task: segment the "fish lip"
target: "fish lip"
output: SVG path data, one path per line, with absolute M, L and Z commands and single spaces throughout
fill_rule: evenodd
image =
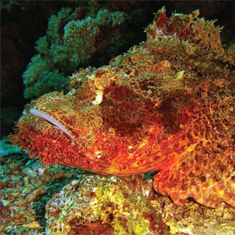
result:
M 23 115 L 28 115 L 39 118 L 54 126 L 56 128 L 60 130 L 65 134 L 75 143 L 74 137 L 72 135 L 62 123 L 61 123 L 53 117 L 47 114 L 46 113 L 35 108 L 31 108 L 27 111 L 23 111 Z

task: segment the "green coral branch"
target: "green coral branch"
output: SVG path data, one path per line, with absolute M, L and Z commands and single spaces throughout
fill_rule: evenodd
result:
M 52 15 L 49 20 L 47 32 L 45 36 L 39 38 L 35 47 L 38 52 L 32 59 L 23 75 L 24 84 L 26 88 L 24 92 L 25 98 L 30 98 L 37 97 L 48 92 L 56 90 L 59 91 L 67 89 L 68 79 L 67 75 L 71 73 L 91 57 L 93 53 L 100 49 L 97 45 L 97 40 L 106 40 L 102 31 L 105 27 L 105 30 L 110 29 L 115 34 L 117 28 L 125 21 L 126 17 L 125 13 L 121 12 L 110 12 L 106 9 L 100 9 L 94 17 L 88 16 L 82 20 L 76 19 L 77 15 L 77 11 L 72 12 L 72 8 L 62 8 L 56 15 Z M 110 43 L 98 43 L 98 45 L 105 45 Z

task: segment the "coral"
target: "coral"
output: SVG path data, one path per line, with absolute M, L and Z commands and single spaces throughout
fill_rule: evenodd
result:
M 106 9 L 100 9 L 95 16 L 95 14 L 82 19 L 77 19 L 79 13 L 78 9 L 73 12 L 71 8 L 62 8 L 56 15 L 52 15 L 49 20 L 46 36 L 42 37 L 38 39 L 36 49 L 39 54 L 35 55 L 32 59 L 23 75 L 24 84 L 26 88 L 23 95 L 27 98 L 37 97 L 50 91 L 57 90 L 57 91 L 66 90 L 68 81 L 67 75 L 71 73 L 87 60 L 96 52 L 107 47 L 110 43 L 114 43 L 118 39 L 119 35 L 118 30 L 126 18 L 124 12 L 110 12 Z M 105 36 L 104 30 L 109 32 L 109 37 Z M 99 37 L 100 43 L 96 42 Z
M 84 234 L 131 234 L 169 234 L 169 230 L 164 224 L 151 205 L 142 195 L 136 193 L 138 186 L 143 183 L 141 178 L 132 179 L 133 183 L 122 180 L 115 177 L 109 177 L 91 176 L 89 177 L 82 177 L 78 180 L 72 181 L 67 185 L 47 203 L 46 212 L 47 224 L 46 233 L 49 234 Z
M 17 4 L 17 0 L 8 0 L 6 1 L 2 1 L 0 4 L 0 10 L 5 9 L 7 9 L 9 12 L 11 10 L 13 5 Z
M 42 234 L 45 229 L 45 206 L 48 200 L 52 197 L 53 193 L 59 192 L 63 186 L 67 184 L 70 180 L 79 178 L 80 173 L 85 173 L 78 170 L 71 172 L 71 170 L 67 170 L 63 167 L 55 168 L 53 167 L 49 168 L 45 168 L 45 166 L 33 160 L 28 158 L 28 156 L 13 146 L 5 140 L 0 142 L 2 149 L 0 159 L 0 234 Z
M 221 45 L 219 34 L 220 28 L 216 27 L 211 23 L 198 18 L 198 10 L 189 15 L 175 14 L 169 18 L 165 15 L 165 10 L 161 9 L 157 13 L 153 23 L 146 29 L 147 35 L 147 41 L 133 47 L 126 53 L 111 60 L 109 65 L 96 69 L 88 68 L 72 75 L 70 79 L 70 92 L 65 95 L 59 92 L 49 93 L 33 101 L 26 107 L 25 112 L 18 124 L 18 129 L 15 135 L 11 137 L 13 142 L 20 145 L 24 150 L 28 149 L 31 157 L 38 158 L 46 164 L 60 164 L 91 171 L 103 175 L 118 175 L 125 176 L 157 171 L 154 177 L 153 187 L 158 193 L 169 196 L 178 205 L 184 205 L 189 198 L 194 198 L 198 203 L 210 207 L 219 207 L 222 201 L 235 207 L 234 148 L 234 139 L 235 121 L 234 117 L 235 89 L 235 74 L 233 68 L 233 50 L 224 50 Z
M 22 153 L 21 149 L 17 146 L 12 146 L 8 139 L 5 138 L 1 140 L 0 145 L 0 157 L 5 156 L 7 156 L 13 153 L 15 153 L 22 154 Z
M 211 234 L 211 235 L 226 234 L 227 235 L 234 234 L 235 228 L 234 220 L 235 218 L 235 212 L 234 208 L 228 207 L 223 203 L 219 208 L 215 209 L 208 208 L 198 204 L 191 201 L 187 202 L 184 206 L 176 207 L 174 203 L 167 197 L 160 196 L 155 193 L 155 197 L 150 202 L 156 211 L 160 213 L 162 217 L 164 222 L 169 226 L 171 234 L 183 234 L 198 235 Z

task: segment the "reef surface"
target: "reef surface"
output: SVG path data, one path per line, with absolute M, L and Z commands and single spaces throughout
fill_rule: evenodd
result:
M 167 197 L 156 194 L 153 189 L 151 179 L 145 179 L 142 175 L 118 178 L 114 176 L 107 176 L 89 175 L 84 172 L 63 167 L 46 167 L 41 163 L 36 160 L 29 158 L 27 154 L 20 152 L 18 148 L 13 147 L 7 139 L 0 142 L 2 150 L 0 156 L 0 212 L 0 233 L 3 234 L 77 234 L 114 234 L 135 234 L 142 235 L 144 231 L 150 234 L 193 234 L 197 235 L 212 234 L 223 234 L 230 235 L 234 234 L 235 228 L 234 224 L 235 216 L 234 208 L 226 206 L 223 202 L 219 208 L 213 209 L 198 204 L 191 200 L 187 202 L 184 206 L 177 206 Z

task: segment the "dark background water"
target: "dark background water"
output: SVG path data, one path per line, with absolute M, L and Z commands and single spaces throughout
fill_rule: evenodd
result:
M 1 89 L 0 93 L 1 105 L 1 137 L 6 136 L 11 132 L 15 122 L 18 120 L 26 103 L 31 102 L 23 97 L 24 86 L 23 84 L 22 75 L 31 59 L 37 53 L 35 49 L 35 43 L 38 38 L 45 35 L 47 28 L 48 19 L 52 14 L 56 14 L 62 7 L 73 7 L 86 6 L 90 1 L 27 1 L 1 1 Z M 213 20 L 217 19 L 216 25 L 224 26 L 226 28 L 221 32 L 222 41 L 225 46 L 235 43 L 235 1 L 140 1 L 136 1 L 96 1 L 94 7 L 98 5 L 111 11 L 123 11 L 127 13 L 131 16 L 127 23 L 124 26 L 124 31 L 122 44 L 115 46 L 111 53 L 107 53 L 107 51 L 103 50 L 105 60 L 100 61 L 96 60 L 96 55 L 82 65 L 83 68 L 89 65 L 97 67 L 108 63 L 111 58 L 127 51 L 130 47 L 139 43 L 145 39 L 144 29 L 148 24 L 152 22 L 155 12 L 163 6 L 165 6 L 169 17 L 173 12 L 188 14 L 197 9 L 200 9 L 200 16 L 208 20 Z

